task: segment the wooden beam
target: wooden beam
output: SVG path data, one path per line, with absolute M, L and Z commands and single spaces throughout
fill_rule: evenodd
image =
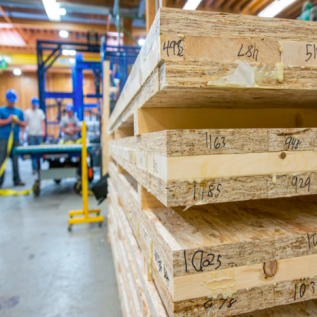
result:
M 36 20 L 16 18 L 12 18 L 10 19 L 13 24 L 22 28 L 37 29 L 57 30 L 64 29 L 68 31 L 73 31 L 82 32 L 86 33 L 89 30 L 94 31 L 100 34 L 106 33 L 108 28 L 107 25 L 97 24 L 72 23 L 62 22 L 55 23 L 55 22 L 40 20 Z M 131 34 L 135 37 L 142 36 L 146 36 L 146 29 L 139 27 L 134 27 Z M 110 32 L 116 32 L 116 28 L 115 25 L 110 25 Z M 0 18 L 0 22 L 6 22 L 4 18 Z
M 215 1 L 213 5 L 213 9 L 216 11 L 219 11 L 222 6 L 225 2 L 227 0 L 218 0 L 216 1 Z
M 227 0 L 223 6 L 222 9 L 226 12 L 230 12 L 228 11 L 232 12 L 231 6 L 233 5 L 236 0 Z
M 214 0 L 207 0 L 205 3 L 205 8 L 206 10 L 210 10 L 211 8 L 211 6 L 214 2 Z M 213 10 L 213 5 L 212 8 Z
M 8 24 L 12 24 L 14 29 L 17 31 L 25 43 L 26 44 L 28 43 L 27 38 L 26 38 L 24 33 L 22 29 L 18 26 L 15 25 L 6 14 L 2 7 L 0 5 L 0 11 L 3 17 Z
M 125 138 L 126 137 L 133 136 L 134 134 L 134 128 L 132 127 L 121 127 L 115 130 L 115 139 Z
M 135 135 L 140 135 L 148 133 L 166 130 L 185 129 L 236 129 L 259 128 L 312 128 L 317 126 L 317 110 L 306 108 L 270 108 L 248 109 L 224 109 L 202 108 L 149 108 L 146 107 L 137 109 L 134 123 Z
M 154 20 L 156 13 L 155 0 L 146 0 L 146 33 L 148 33 Z
M 141 208 L 143 209 L 160 208 L 164 208 L 165 206 L 153 195 L 146 190 L 143 186 L 138 183 L 138 202 Z
M 259 7 L 263 10 L 266 7 L 275 0 L 253 0 L 247 4 L 241 12 L 241 14 L 251 15 L 255 15 L 256 14 Z
M 250 0 L 235 0 L 237 1 L 233 4 L 232 9 L 233 7 L 233 12 L 239 14 L 240 14 L 241 10 L 241 9 L 244 5 L 245 3 L 249 1 Z

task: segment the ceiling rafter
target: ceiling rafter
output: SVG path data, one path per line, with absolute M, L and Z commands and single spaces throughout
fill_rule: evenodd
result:
M 13 23 L 12 22 L 5 12 L 1 6 L 0 7 L 0 11 L 3 17 L 7 23 L 12 25 L 13 27 L 13 29 L 15 29 L 21 37 L 22 39 L 25 43 L 26 44 L 28 44 L 28 40 L 25 35 L 22 29 L 18 26 L 17 26 Z

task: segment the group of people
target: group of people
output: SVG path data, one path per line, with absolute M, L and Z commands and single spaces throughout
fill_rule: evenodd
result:
M 16 91 L 10 88 L 6 93 L 6 105 L 1 107 L 0 108 L 0 168 L 9 154 L 12 161 L 13 179 L 14 186 L 22 186 L 26 185 L 21 180 L 18 165 L 18 156 L 12 154 L 12 148 L 20 145 L 20 130 L 22 131 L 21 138 L 22 140 L 26 127 L 28 127 L 28 145 L 40 145 L 44 140 L 46 134 L 45 115 L 43 111 L 39 107 L 39 99 L 36 97 L 31 98 L 31 107 L 24 112 L 15 106 L 18 99 Z M 78 118 L 74 116 L 73 104 L 66 104 L 66 115 L 61 118 L 60 125 L 60 129 L 64 134 L 64 141 L 76 141 L 81 128 Z M 12 128 L 13 128 L 13 145 L 10 153 L 7 153 L 9 139 Z M 37 161 L 32 159 L 32 165 L 33 173 L 36 173 L 37 167 Z M 4 172 L 0 177 L 0 187 L 1 189 L 4 179 Z

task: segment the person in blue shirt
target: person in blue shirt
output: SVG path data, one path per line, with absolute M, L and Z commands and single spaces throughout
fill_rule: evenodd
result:
M 9 136 L 11 131 L 11 124 L 14 119 L 15 115 L 16 117 L 14 129 L 13 146 L 12 148 L 19 145 L 19 133 L 20 127 L 25 128 L 26 124 L 22 110 L 15 107 L 15 103 L 18 101 L 17 94 L 14 89 L 8 89 L 6 95 L 7 105 L 0 107 L 0 167 L 5 160 L 7 153 L 7 149 Z M 13 181 L 15 186 L 22 186 L 26 185 L 21 181 L 19 174 L 18 163 L 18 155 L 12 155 L 12 151 L 11 149 L 10 157 L 12 161 L 13 175 Z M 4 180 L 4 173 L 0 177 L 0 189 L 2 185 Z

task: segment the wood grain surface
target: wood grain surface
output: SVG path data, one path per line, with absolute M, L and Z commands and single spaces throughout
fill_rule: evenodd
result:
M 282 107 L 315 107 L 314 97 L 317 86 L 317 60 L 314 53 L 314 45 L 317 41 L 316 33 L 317 27 L 311 22 L 232 15 L 215 13 L 162 8 L 157 15 L 127 82 L 109 122 L 108 131 L 112 131 L 128 118 L 139 107 L 228 107 L 232 108 L 259 107 Z
M 234 292 L 211 297 L 203 297 L 195 299 L 174 302 L 170 297 L 171 296 L 163 280 L 160 276 L 159 270 L 157 266 L 153 265 L 152 269 L 154 281 L 168 312 L 169 316 L 184 316 L 185 312 L 187 316 L 205 316 L 209 314 L 213 316 L 236 316 L 237 314 L 244 313 L 254 310 L 261 309 L 278 305 L 283 305 L 310 299 L 315 298 L 314 288 L 316 281 L 316 277 L 295 280 L 275 283 L 266 282 L 263 286 Z M 123 208 L 115 206 L 117 210 L 118 221 L 123 222 L 125 219 L 131 223 L 132 216 L 129 216 L 130 212 L 126 212 Z M 143 237 L 130 226 L 140 246 L 139 240 Z M 290 312 L 290 307 L 282 309 L 278 307 L 277 313 Z M 316 306 L 312 303 L 313 305 L 303 304 L 302 308 L 308 307 L 312 308 Z M 295 273 L 298 266 L 291 267 Z M 287 275 L 287 271 L 283 268 L 282 273 Z M 128 223 L 124 227 L 130 227 Z M 303 257 L 297 260 L 302 261 Z M 108 185 L 113 188 L 112 184 Z M 111 195 L 113 195 L 112 188 Z M 147 257 L 146 253 L 145 262 Z

